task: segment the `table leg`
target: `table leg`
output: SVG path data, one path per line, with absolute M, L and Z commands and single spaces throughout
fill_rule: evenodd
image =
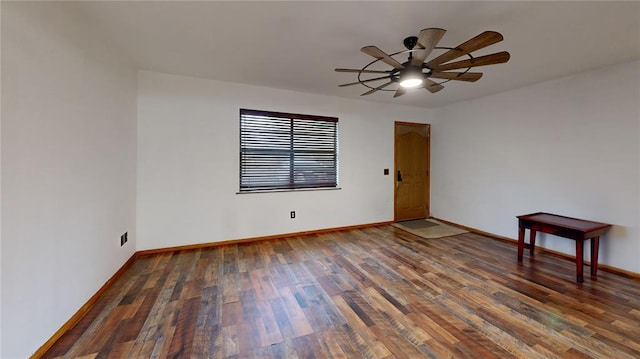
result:
M 530 238 L 529 242 L 530 250 L 530 256 L 534 256 L 535 242 L 536 234 L 536 230 L 532 229 L 530 229 Z
M 517 257 L 519 262 L 523 261 L 524 241 L 525 227 L 521 226 L 519 226 L 518 239 L 518 252 Z
M 599 240 L 599 236 L 598 236 L 591 238 L 591 274 L 592 278 L 597 276 L 598 262 Z
M 578 239 L 577 241 L 576 239 L 576 262 L 577 278 L 577 282 L 580 283 L 584 282 L 583 275 L 583 240 Z

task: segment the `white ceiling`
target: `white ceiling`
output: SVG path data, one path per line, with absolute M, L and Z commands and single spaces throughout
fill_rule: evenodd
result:
M 89 1 L 76 3 L 81 12 L 129 55 L 139 69 L 335 96 L 424 107 L 434 107 L 505 91 L 603 66 L 640 59 L 640 2 L 539 2 L 427 1 L 419 2 L 383 1 L 318 1 L 277 2 L 265 1 L 204 1 L 198 2 Z M 429 27 L 440 27 L 448 31 L 438 45 L 453 47 L 486 30 L 499 31 L 504 37 L 504 41 L 473 53 L 479 55 L 508 50 L 512 57 L 508 63 L 476 68 L 485 75 L 476 83 L 452 82 L 445 84 L 445 89 L 434 95 L 420 88 L 394 100 L 392 92 L 380 92 L 364 97 L 358 96 L 368 89 L 361 85 L 339 88 L 338 84 L 356 81 L 356 74 L 334 72 L 334 67 L 360 68 L 374 59 L 359 51 L 362 46 L 375 45 L 389 54 L 404 50 L 403 39 Z

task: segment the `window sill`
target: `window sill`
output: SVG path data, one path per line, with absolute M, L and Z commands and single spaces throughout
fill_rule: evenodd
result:
M 236 194 L 240 194 L 244 195 L 244 194 L 267 193 L 290 192 L 302 192 L 319 191 L 336 190 L 340 190 L 343 188 L 339 187 L 319 187 L 317 188 L 311 188 L 289 189 L 282 189 L 264 190 L 242 191 L 236 192 Z

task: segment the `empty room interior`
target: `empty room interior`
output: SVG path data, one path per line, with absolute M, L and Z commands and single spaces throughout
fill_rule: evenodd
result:
M 446 358 L 640 358 L 640 2 L 325 1 L 2 1 L 1 8 L 0 358 L 191 358 Z

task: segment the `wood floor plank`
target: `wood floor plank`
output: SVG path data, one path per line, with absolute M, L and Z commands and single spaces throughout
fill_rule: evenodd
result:
M 171 338 L 171 343 L 169 347 L 168 358 L 175 358 L 190 357 L 192 349 L 196 323 L 200 301 L 199 296 L 185 300 L 181 308 L 173 334 Z
M 44 358 L 419 358 L 640 358 L 640 280 L 602 271 L 596 279 L 585 278 L 585 283 L 574 283 L 575 263 L 544 253 L 517 263 L 515 245 L 471 233 L 437 239 L 424 239 L 390 226 L 374 227 L 159 254 L 139 258 L 103 294 L 77 325 L 60 338 Z

